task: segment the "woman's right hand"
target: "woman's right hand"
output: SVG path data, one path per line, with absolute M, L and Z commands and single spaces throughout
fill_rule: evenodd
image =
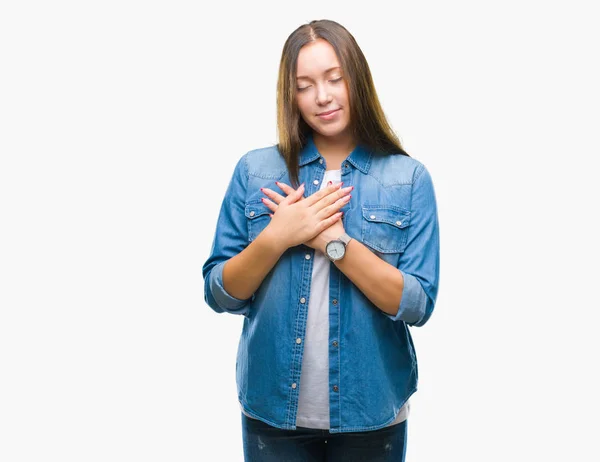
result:
M 284 198 L 280 195 L 278 206 L 267 200 L 262 200 L 273 208 L 274 204 L 276 208 L 273 214 L 271 221 L 264 231 L 270 233 L 276 241 L 286 248 L 299 245 L 313 238 L 340 219 L 342 214 L 338 211 L 349 201 L 352 187 L 341 188 L 341 182 L 327 186 L 306 198 L 303 198 L 304 188 L 304 183 L 295 191 Z M 269 190 L 271 197 L 278 194 Z

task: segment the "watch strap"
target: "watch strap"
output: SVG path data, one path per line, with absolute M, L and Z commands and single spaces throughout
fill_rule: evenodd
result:
M 346 233 L 343 233 L 338 239 L 344 243 L 346 246 L 352 238 Z

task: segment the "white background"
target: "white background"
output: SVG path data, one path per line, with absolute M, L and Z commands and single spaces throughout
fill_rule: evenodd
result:
M 230 314 L 216 314 L 204 302 L 201 268 L 209 252 L 220 204 L 235 163 L 247 151 L 276 143 L 275 88 L 282 45 L 292 30 L 313 19 L 335 19 L 351 31 L 367 57 L 384 110 L 408 152 L 427 166 L 434 181 L 439 208 L 442 265 L 438 303 L 429 324 L 412 330 L 420 366 L 419 390 L 412 399 L 407 461 L 598 461 L 598 310 L 598 185 L 599 127 L 598 17 L 589 2 L 518 1 L 308 2 L 279 4 L 257 1 L 206 7 L 191 1 L 119 1 L 93 2 L 3 2 L 0 11 L 0 460 L 5 461 L 242 461 L 242 439 L 235 383 L 235 356 L 243 319 Z

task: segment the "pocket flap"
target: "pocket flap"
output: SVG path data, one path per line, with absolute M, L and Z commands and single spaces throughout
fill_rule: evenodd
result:
M 390 205 L 363 205 L 362 210 L 363 218 L 371 222 L 386 223 L 401 229 L 407 227 L 410 221 L 410 212 L 402 208 Z
M 272 212 L 260 199 L 259 200 L 255 200 L 247 203 L 245 207 L 245 216 L 249 219 L 254 219 L 263 215 L 267 215 Z

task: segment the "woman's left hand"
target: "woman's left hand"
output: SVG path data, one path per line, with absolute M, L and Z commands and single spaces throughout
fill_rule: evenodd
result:
M 326 244 L 330 241 L 339 238 L 345 231 L 342 221 L 341 219 L 335 221 L 332 225 L 313 238 L 306 242 L 304 242 L 304 245 L 324 253 Z M 277 211 L 277 206 L 285 197 L 268 188 L 262 188 L 263 193 L 272 200 L 267 199 L 263 199 L 263 201 L 268 208 L 274 213 Z M 285 183 L 277 182 L 277 184 L 286 195 L 286 196 L 296 191 L 295 189 Z M 305 200 L 303 196 L 300 200 Z M 271 218 L 274 214 L 270 214 Z

